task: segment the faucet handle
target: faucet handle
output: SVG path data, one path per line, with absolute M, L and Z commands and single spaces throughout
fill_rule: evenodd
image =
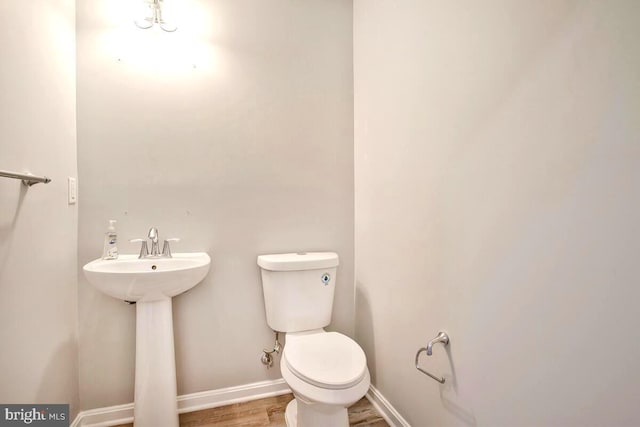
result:
M 181 238 L 169 238 L 164 240 L 162 255 L 163 256 L 171 258 L 172 257 L 170 247 L 170 242 L 179 242 Z
M 132 243 L 141 243 L 141 247 L 139 255 L 138 259 L 139 258 L 143 258 L 148 256 L 149 252 L 148 253 L 147 241 L 146 239 L 138 238 L 134 239 L 130 239 L 129 242 Z

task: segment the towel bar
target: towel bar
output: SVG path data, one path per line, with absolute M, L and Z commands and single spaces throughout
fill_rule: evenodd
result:
M 25 174 L 19 173 L 0 170 L 0 177 L 4 177 L 16 179 L 21 179 L 24 185 L 29 187 L 37 183 L 47 183 L 51 182 L 51 179 L 45 176 L 41 177 L 35 176 L 27 173 Z

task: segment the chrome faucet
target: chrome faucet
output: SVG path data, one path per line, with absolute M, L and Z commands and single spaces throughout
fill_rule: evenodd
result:
M 158 238 L 158 232 L 157 228 L 153 227 L 151 227 L 148 233 L 148 237 L 151 242 L 151 250 L 149 255 L 153 257 L 156 256 L 160 255 L 159 249 Z
M 151 250 L 149 251 L 146 239 L 139 238 L 128 240 L 133 243 L 138 242 L 142 244 L 138 258 L 172 258 L 170 246 L 170 242 L 176 242 L 181 239 L 173 238 L 165 239 L 164 241 L 162 253 L 160 253 L 159 247 L 159 235 L 157 227 L 150 227 L 148 234 L 148 238 L 151 242 Z

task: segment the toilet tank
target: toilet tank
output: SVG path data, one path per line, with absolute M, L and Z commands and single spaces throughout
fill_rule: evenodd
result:
M 338 254 L 331 252 L 297 253 L 266 255 L 259 255 L 257 262 L 261 269 L 261 273 L 267 320 L 268 325 L 274 330 L 282 332 L 295 332 L 323 328 L 331 322 L 331 318 L 336 279 L 336 273 L 339 262 Z

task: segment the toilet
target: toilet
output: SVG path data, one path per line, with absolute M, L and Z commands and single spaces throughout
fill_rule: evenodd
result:
M 370 377 L 364 352 L 354 340 L 338 332 L 327 332 L 323 328 L 330 324 L 336 280 L 336 273 L 339 262 L 338 254 L 331 252 L 316 252 L 267 255 L 258 256 L 257 262 L 261 269 L 267 323 L 273 330 L 286 333 L 286 340 L 280 363 L 282 375 L 296 398 L 287 405 L 285 416 L 287 427 L 345 427 L 349 426 L 347 408 L 362 398 L 369 389 Z

